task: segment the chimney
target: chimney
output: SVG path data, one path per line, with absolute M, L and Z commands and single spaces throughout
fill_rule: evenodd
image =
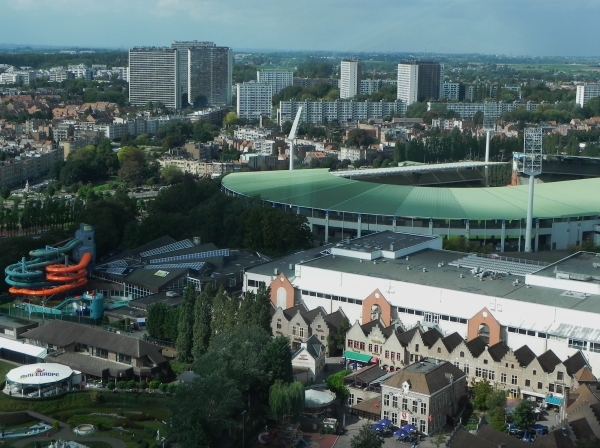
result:
M 278 269 L 276 268 L 274 268 L 274 275 L 277 276 L 278 274 Z
M 197 246 L 201 245 L 201 237 L 193 237 L 193 244 Z

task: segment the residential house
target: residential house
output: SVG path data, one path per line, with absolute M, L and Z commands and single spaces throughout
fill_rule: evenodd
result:
M 325 346 L 316 335 L 312 335 L 304 342 L 300 343 L 300 348 L 292 355 L 292 367 L 295 369 L 306 369 L 307 373 L 307 382 L 311 382 L 315 381 L 317 377 L 323 370 L 325 366 L 325 359 L 326 353 Z

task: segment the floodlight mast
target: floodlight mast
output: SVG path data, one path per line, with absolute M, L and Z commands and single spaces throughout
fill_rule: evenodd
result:
M 302 106 L 300 106 L 297 111 L 290 133 L 288 137 L 288 141 L 290 146 L 290 158 L 289 171 L 293 170 L 294 166 L 294 156 L 295 142 L 297 131 L 298 126 L 302 111 Z
M 535 176 L 542 173 L 542 128 L 526 128 L 524 131 L 524 148 L 523 173 L 529 176 L 529 190 L 527 212 L 527 217 L 525 241 L 525 252 L 532 252 L 531 244 L 532 232 L 533 207 L 534 193 Z
M 486 132 L 485 163 L 486 161 L 485 170 L 485 187 L 489 186 L 489 168 L 487 163 L 489 163 L 490 147 L 490 138 L 491 132 L 495 131 L 495 121 L 497 117 L 497 112 L 496 103 L 491 102 L 487 102 L 484 106 L 484 110 L 483 127 Z

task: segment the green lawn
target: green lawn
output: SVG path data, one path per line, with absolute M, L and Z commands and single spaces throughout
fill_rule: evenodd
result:
M 5 380 L 6 374 L 11 370 L 17 367 L 16 365 L 3 361 L 0 360 L 0 381 L 2 384 Z M 10 306 L 10 304 L 5 304 L 1 306 L 5 307 L 3 306 L 5 305 Z

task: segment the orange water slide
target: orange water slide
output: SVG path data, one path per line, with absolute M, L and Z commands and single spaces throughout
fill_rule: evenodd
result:
M 46 267 L 47 274 L 46 279 L 51 281 L 62 282 L 67 282 L 65 284 L 34 289 L 18 287 L 12 287 L 8 290 L 12 294 L 35 296 L 45 296 L 57 294 L 81 287 L 87 283 L 87 267 L 92 259 L 91 254 L 85 253 L 76 265 L 67 266 L 60 264 L 50 265 Z

